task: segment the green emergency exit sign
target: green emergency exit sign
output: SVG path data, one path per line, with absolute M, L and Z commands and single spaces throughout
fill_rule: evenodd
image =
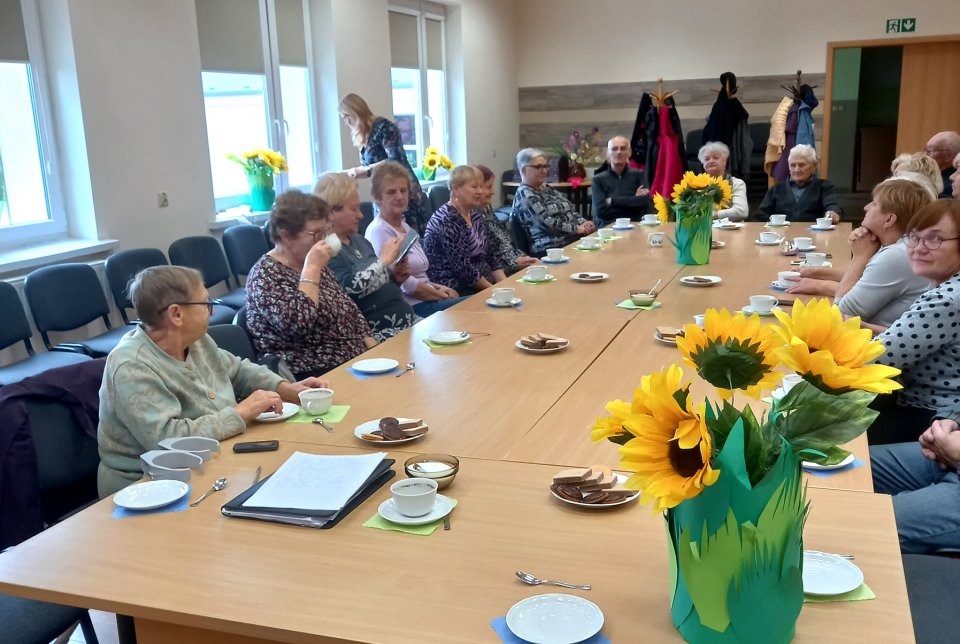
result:
M 895 18 L 886 20 L 886 33 L 910 33 L 916 31 L 916 18 Z

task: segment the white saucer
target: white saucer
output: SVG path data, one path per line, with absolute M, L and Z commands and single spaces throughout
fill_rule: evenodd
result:
M 803 253 L 810 252 L 816 250 L 816 245 L 811 245 L 811 246 L 803 248 L 796 248 L 797 253 Z
M 774 281 L 768 286 L 771 288 L 775 290 L 781 291 L 785 291 L 790 287 L 785 287 L 781 285 L 780 285 L 778 281 Z
M 565 262 L 570 261 L 570 257 L 564 255 L 558 260 L 551 260 L 545 257 L 540 260 L 542 263 L 551 264 L 560 264 Z
M 517 340 L 515 344 L 516 347 L 526 352 L 541 354 L 548 353 L 552 353 L 564 350 L 570 345 L 569 341 L 565 345 L 558 347 L 553 347 L 540 349 L 536 349 L 524 346 L 520 340 Z
M 811 230 L 817 231 L 821 232 L 834 230 L 836 229 L 836 225 L 830 225 L 829 227 L 823 228 L 813 225 L 808 228 Z
M 698 275 L 700 276 L 686 276 L 679 279 L 679 282 L 686 286 L 695 287 L 710 287 L 720 283 L 723 281 L 721 277 L 709 275 Z M 710 283 L 707 283 L 692 281 L 692 277 L 697 277 L 703 279 L 709 279 Z
M 864 578 L 862 571 L 850 561 L 837 555 L 813 551 L 804 551 L 802 574 L 804 593 L 809 595 L 826 596 L 843 594 L 854 590 L 863 584 Z
M 128 486 L 114 495 L 113 499 L 116 505 L 123 508 L 133 510 L 149 510 L 166 506 L 184 497 L 189 492 L 189 486 L 182 481 L 168 480 L 152 480 Z
M 766 227 L 776 227 L 778 228 L 783 227 L 787 227 L 792 223 L 788 221 L 780 224 L 768 222 L 763 225 Z
M 833 266 L 830 261 L 825 261 L 824 263 L 817 266 L 808 265 L 805 260 L 795 260 L 790 262 L 791 265 L 796 266 L 802 267 L 821 268 L 829 268 Z
M 586 251 L 589 252 L 594 251 L 598 251 L 602 250 L 602 245 L 599 247 L 593 248 L 589 248 L 585 247 L 581 244 L 578 244 L 575 248 L 582 251 Z
M 278 414 L 274 412 L 265 412 L 257 416 L 256 420 L 259 422 L 279 422 L 291 417 L 299 411 L 300 407 L 294 403 L 284 402 L 282 404 L 282 413 Z
M 604 622 L 604 615 L 596 604 L 576 595 L 556 593 L 528 597 L 518 602 L 509 609 L 506 616 L 506 623 L 512 633 L 526 642 L 534 644 L 572 644 L 586 640 L 600 631 Z
M 724 224 L 716 223 L 712 227 L 727 230 L 736 230 L 744 228 L 745 224 L 741 223 L 732 222 L 730 223 Z
M 764 313 L 754 311 L 751 305 L 746 305 L 739 311 L 747 315 L 756 314 L 761 317 L 769 317 L 773 316 L 773 311 L 781 311 L 780 307 L 776 306 L 772 307 L 771 311 Z
M 431 335 L 428 339 L 436 344 L 449 345 L 456 345 L 468 341 L 471 337 L 469 333 L 464 331 L 442 331 Z
M 804 461 L 800 465 L 805 469 L 813 471 L 829 471 L 843 468 L 853 463 L 855 459 L 854 453 L 850 453 L 848 456 L 838 463 L 831 465 L 821 465 L 816 463 Z
M 486 299 L 486 304 L 496 307 L 501 307 L 503 308 L 516 306 L 521 303 L 521 298 L 515 297 L 508 303 L 500 303 L 496 301 L 492 298 Z
M 588 283 L 593 282 L 599 282 L 608 279 L 609 275 L 605 273 L 599 272 L 583 271 L 571 274 L 570 278 L 575 281 Z M 582 274 L 590 275 L 588 277 L 578 277 Z
M 779 239 L 775 241 L 767 242 L 762 241 L 757 239 L 753 242 L 757 245 L 762 246 L 779 246 L 783 239 Z
M 641 226 L 654 227 L 662 225 L 659 221 L 651 223 L 640 221 L 642 222 L 639 222 Z
M 399 367 L 399 362 L 392 359 L 376 358 L 358 361 L 352 364 L 351 368 L 360 373 L 373 374 L 385 373 Z
M 630 230 L 634 228 L 633 224 L 625 226 L 620 226 L 614 225 L 611 227 L 615 230 Z
M 526 275 L 524 275 L 522 279 L 524 282 L 538 284 L 540 283 L 552 281 L 556 279 L 553 275 L 547 273 L 543 279 L 534 279 Z
M 396 508 L 395 500 L 392 497 L 381 503 L 378 509 L 378 514 L 387 521 L 401 525 L 414 526 L 430 523 L 441 519 L 448 515 L 454 507 L 452 501 L 447 497 L 441 494 L 437 494 L 436 501 L 432 510 L 424 515 L 416 517 L 411 517 L 401 514 Z
M 404 443 L 416 440 L 426 436 L 429 432 L 415 436 L 410 437 L 397 440 L 393 440 L 371 441 L 363 438 L 361 434 L 368 434 L 375 430 L 379 429 L 380 418 L 362 423 L 356 427 L 354 432 L 355 436 L 363 442 L 374 445 L 388 445 Z M 397 420 L 401 422 L 408 422 L 416 419 L 397 417 Z
M 637 490 L 632 494 L 624 499 L 613 503 L 599 504 L 601 503 L 592 504 L 574 501 L 564 498 L 551 489 L 551 494 L 559 500 L 567 504 L 588 509 L 600 509 L 618 506 L 626 504 L 636 500 L 642 491 Z M 613 474 L 617 480 L 615 485 L 622 486 L 627 481 L 628 477 L 618 473 Z

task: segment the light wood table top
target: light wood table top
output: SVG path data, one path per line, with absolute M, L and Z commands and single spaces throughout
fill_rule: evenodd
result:
M 256 464 L 271 472 L 296 449 L 313 452 L 317 447 L 286 442 L 279 452 L 237 455 L 227 451 L 215 457 L 192 481 L 194 498 L 217 477 L 227 476 L 232 484 L 226 491 L 187 511 L 123 519 L 112 519 L 113 504 L 109 498 L 0 556 L 0 590 L 39 599 L 77 604 L 134 616 L 141 644 L 156 642 L 408 642 L 498 642 L 489 624 L 522 598 L 559 589 L 528 587 L 514 577 L 516 570 L 595 586 L 590 592 L 571 591 L 599 604 L 607 619 L 602 631 L 614 641 L 681 641 L 669 619 L 668 566 L 662 519 L 636 504 L 592 512 L 564 505 L 552 497 L 547 487 L 556 467 L 466 458 L 448 494 L 460 502 L 452 514 L 452 529 L 423 537 L 361 527 L 390 492 L 386 485 L 332 530 L 316 530 L 222 517 L 219 507 L 250 483 Z M 848 641 L 912 641 L 912 627 L 889 496 L 811 489 L 812 511 L 805 530 L 805 547 L 854 555 L 877 599 L 869 601 L 805 605 L 797 626 L 797 642 Z M 327 447 L 323 453 L 361 453 L 351 448 Z M 392 453 L 400 466 L 408 454 Z

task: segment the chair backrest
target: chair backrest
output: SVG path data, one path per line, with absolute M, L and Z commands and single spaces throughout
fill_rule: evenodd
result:
M 7 282 L 0 281 L 0 309 L 3 313 L 0 317 L 0 349 L 4 349 L 20 341 L 24 342 L 29 354 L 33 355 L 34 350 L 30 341 L 32 333 L 18 293 L 15 287 Z
M 191 236 L 174 241 L 170 246 L 168 252 L 172 264 L 194 268 L 202 274 L 205 286 L 209 288 L 217 283 L 224 282 L 229 290 L 231 286 L 229 277 L 230 273 L 226 258 L 220 244 L 213 236 Z
M 242 359 L 248 359 L 252 362 L 256 362 L 256 352 L 249 336 L 246 330 L 237 324 L 219 324 L 208 327 L 207 333 L 216 343 L 220 348 L 230 352 Z
M 122 251 L 108 257 L 105 263 L 105 272 L 111 293 L 125 323 L 130 323 L 126 311 L 133 306 L 128 294 L 128 284 L 143 269 L 154 266 L 168 265 L 166 257 L 160 249 L 152 248 L 139 248 Z
M 247 307 L 243 305 L 236 313 L 233 320 L 233 324 L 239 326 L 249 335 L 249 329 L 247 325 Z
M 440 207 L 449 201 L 450 197 L 450 191 L 448 187 L 444 185 L 433 185 L 428 191 L 428 195 L 432 212 L 436 212 Z
M 49 343 L 48 331 L 68 331 L 85 325 L 98 318 L 102 319 L 107 328 L 111 329 L 108 317 L 109 308 L 103 288 L 95 270 L 91 266 L 81 263 L 68 263 L 40 268 L 28 274 L 24 282 L 25 294 L 36 326 L 48 347 Z
M 251 224 L 242 224 L 229 227 L 223 231 L 223 246 L 231 269 L 238 282 L 241 276 L 246 276 L 252 267 L 269 249 L 263 235 L 262 228 Z
M 64 509 L 65 512 L 97 498 L 96 477 L 100 460 L 97 440 L 84 432 L 77 422 L 70 408 L 58 401 L 39 398 L 31 398 L 25 401 L 38 462 L 38 471 L 41 493 L 51 490 L 64 491 L 74 486 L 92 483 L 80 502 Z
M 514 240 L 514 243 L 519 250 L 527 255 L 534 256 L 532 250 L 532 242 L 529 233 L 516 213 L 511 212 L 509 216 L 510 230 Z
M 365 201 L 360 203 L 360 209 L 362 213 L 362 218 L 359 225 L 359 234 L 364 235 L 367 228 L 373 221 L 375 216 L 374 209 L 374 204 L 371 202 Z
M 269 218 L 262 226 L 263 235 L 267 245 L 268 250 L 272 250 L 275 246 L 270 236 L 269 227 Z

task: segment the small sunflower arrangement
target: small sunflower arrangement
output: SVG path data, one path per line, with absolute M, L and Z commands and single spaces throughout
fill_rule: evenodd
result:
M 621 467 L 633 472 L 625 487 L 642 490 L 641 500 L 665 515 L 670 542 L 672 615 L 676 626 L 688 641 L 734 642 L 753 641 L 749 633 L 764 633 L 765 641 L 789 641 L 802 604 L 802 528 L 809 509 L 799 467 L 801 460 L 833 465 L 849 455 L 839 447 L 864 432 L 878 414 L 867 406 L 877 394 L 898 390 L 897 369 L 872 363 L 885 350 L 855 318 L 844 321 L 840 311 L 826 299 L 795 303 L 790 314 L 775 310 L 778 324 L 763 324 L 757 315 L 732 314 L 725 310 L 706 310 L 703 329 L 691 323 L 676 341 L 684 364 L 717 390 L 718 403 L 694 401 L 681 365 L 674 364 L 642 377 L 631 401 L 613 400 L 605 406 L 610 415 L 596 420 L 590 431 L 595 442 L 606 439 L 620 445 Z M 779 386 L 783 368 L 797 372 L 804 379 L 758 418 L 749 405 L 735 406 L 737 394 L 755 399 Z
M 656 193 L 653 200 L 660 222 L 666 222 L 672 218 L 676 220 L 676 239 L 671 241 L 677 251 L 677 262 L 683 264 L 705 264 L 709 261 L 712 239 L 712 215 L 714 209 L 728 207 L 732 199 L 732 189 L 730 184 L 725 178 L 716 178 L 706 173 L 695 174 L 689 171 L 683 175 L 680 183 L 675 185 L 668 201 L 663 195 Z
M 454 165 L 451 159 L 444 155 L 436 148 L 431 146 L 425 149 L 422 161 L 421 171 L 424 179 L 429 181 L 434 179 L 437 171 L 441 167 L 449 170 L 453 169 Z
M 270 176 L 288 171 L 287 163 L 284 157 L 281 153 L 272 150 L 262 149 L 251 150 L 240 155 L 232 154 L 226 154 L 227 158 L 241 165 L 249 178 L 253 175 L 265 175 Z

